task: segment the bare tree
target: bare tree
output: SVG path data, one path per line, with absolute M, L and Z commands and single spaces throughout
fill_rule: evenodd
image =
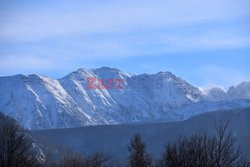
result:
M 152 165 L 152 159 L 150 155 L 151 154 L 146 153 L 146 146 L 144 142 L 142 140 L 141 136 L 139 134 L 135 134 L 131 141 L 131 143 L 129 147 L 130 156 L 128 158 L 128 165 L 132 167 L 151 167 Z
M 0 166 L 3 167 L 30 167 L 37 166 L 39 165 L 32 150 L 32 146 L 27 137 L 25 132 L 16 124 L 12 123 L 4 123 L 0 128 Z
M 165 151 L 161 160 L 158 166 L 175 167 L 184 167 L 188 166 L 197 167 L 227 167 L 240 166 L 244 167 L 250 164 L 244 161 L 238 149 L 236 149 L 235 143 L 235 139 L 232 134 L 232 133 L 227 131 L 228 123 L 223 126 L 218 126 L 216 135 L 212 136 L 208 136 L 208 134 L 204 132 L 201 132 L 190 137 L 179 138 L 179 139 L 176 143 L 167 145 Z

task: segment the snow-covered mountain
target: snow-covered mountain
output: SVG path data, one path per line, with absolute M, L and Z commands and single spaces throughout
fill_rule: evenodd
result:
M 210 89 L 204 91 L 203 94 L 205 95 L 203 95 L 206 100 L 215 101 L 221 100 L 238 99 L 250 99 L 250 81 L 246 82 L 243 82 L 235 86 L 231 86 L 227 91 L 225 91 L 221 88 L 217 87 L 214 87 Z
M 250 82 L 243 82 L 238 85 L 234 87 L 235 86 L 230 87 L 227 93 L 228 94 L 230 98 L 237 98 L 246 99 L 250 99 Z
M 207 100 L 212 101 L 214 101 L 225 100 L 229 98 L 228 94 L 221 88 L 217 87 L 212 87 L 214 88 L 211 88 L 207 90 L 204 91 L 204 96 Z
M 243 98 L 249 99 L 249 83 L 241 84 L 229 90 L 225 95 L 213 90 L 213 95 L 208 93 L 204 94 L 197 88 L 180 78 L 169 72 L 161 72 L 154 74 L 148 74 L 134 75 L 126 73 L 114 68 L 103 67 L 98 69 L 79 69 L 60 79 L 53 79 L 39 75 L 19 75 L 4 77 L 0 77 L 0 111 L 15 118 L 25 127 L 31 129 L 59 128 L 89 125 L 127 123 L 142 122 L 148 122 L 161 119 L 168 120 L 179 120 L 181 116 L 177 112 L 184 107 L 196 104 L 201 105 L 206 100 L 215 99 L 224 100 L 236 98 Z M 105 85 L 108 79 L 118 79 L 123 82 L 122 89 L 117 89 L 118 83 L 114 81 L 114 89 L 87 89 L 87 77 L 92 77 L 103 80 Z M 242 107 L 241 103 L 236 103 L 236 107 Z

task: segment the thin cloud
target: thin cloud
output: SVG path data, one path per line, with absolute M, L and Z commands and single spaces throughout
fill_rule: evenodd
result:
M 236 85 L 244 81 L 246 81 L 250 79 L 250 74 L 247 74 L 241 71 L 239 71 L 235 69 L 225 68 L 210 64 L 203 67 L 199 70 L 199 78 L 203 81 L 203 85 L 199 87 L 203 90 L 214 87 L 219 87 L 225 90 L 226 90 L 231 86 Z
M 60 36 L 61 35 L 84 34 L 120 32 L 124 32 L 147 27 L 173 27 L 177 25 L 182 25 L 209 20 L 222 20 L 235 18 L 249 14 L 249 1 L 245 0 L 233 1 L 235 0 L 222 0 L 218 1 L 212 0 L 200 1 L 196 0 L 188 1 L 166 1 L 160 0 L 158 1 L 126 1 L 126 3 L 121 1 L 107 1 L 104 3 L 79 2 L 70 4 L 67 2 L 63 1 L 53 9 L 47 8 L 42 4 L 40 8 L 33 4 L 34 8 L 33 10 L 31 1 L 31 7 L 26 10 L 22 5 L 22 8 L 11 13 L 4 11 L 0 18 L 1 29 L 0 34 L 0 40 L 6 41 L 33 41 L 40 40 L 44 38 Z
M 68 1 L 62 0 L 34 2 L 29 0 L 19 1 L 10 1 L 2 0 L 0 3 L 0 71 L 15 71 L 22 72 L 23 69 L 32 73 L 36 69 L 42 71 L 49 70 L 53 71 L 56 70 L 64 71 L 65 74 L 76 67 L 87 66 L 93 66 L 105 60 L 111 60 L 115 64 L 120 59 L 143 60 L 147 56 L 155 56 L 156 59 L 158 55 L 169 55 L 178 53 L 187 56 L 195 52 L 201 51 L 206 52 L 217 50 L 243 49 L 250 47 L 250 33 L 249 29 L 250 11 L 250 0 L 189 0 L 191 1 L 179 0 L 174 1 L 166 0 L 130 0 L 126 1 L 116 0 L 92 1 L 82 1 L 78 0 Z M 232 81 L 225 76 L 229 73 L 217 71 L 224 79 L 220 81 L 211 80 L 216 83 L 220 82 L 225 85 Z M 249 77 L 235 71 L 234 77 L 237 81 Z M 215 69 L 203 69 L 203 73 L 207 73 L 212 77 L 216 71 Z M 157 71 L 160 63 L 156 62 L 154 67 L 148 69 L 148 71 Z M 126 65 L 129 69 L 133 69 L 131 65 Z M 161 69 L 166 68 L 162 64 Z M 236 76 L 242 76 L 238 80 Z M 125 66 L 121 62 L 120 66 Z M 207 81 L 205 77 L 203 82 Z

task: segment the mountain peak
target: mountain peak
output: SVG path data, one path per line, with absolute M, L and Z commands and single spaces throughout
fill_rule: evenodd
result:
M 92 69 L 91 69 L 94 73 L 101 77 L 106 78 L 120 78 L 128 77 L 132 76 L 128 73 L 121 71 L 120 69 L 108 67 L 100 67 L 102 68 Z
M 77 69 L 78 70 L 71 72 L 73 73 L 77 73 L 86 72 L 90 72 L 92 70 L 85 68 L 81 68 Z
M 120 69 L 106 66 L 103 66 L 103 67 L 92 69 L 91 70 L 98 71 L 102 70 L 101 71 L 105 70 L 106 72 L 106 70 L 109 71 L 122 71 Z
M 27 76 L 30 78 L 35 78 L 42 79 L 42 80 L 46 78 L 47 78 L 49 77 L 39 74 L 31 74 Z
M 120 69 L 108 67 L 100 67 L 102 68 L 91 69 L 93 72 L 98 73 L 102 72 L 115 73 L 123 73 Z
M 206 97 L 207 100 L 216 101 L 220 100 L 224 100 L 228 98 L 227 94 L 222 88 L 216 87 L 212 87 L 214 88 L 211 88 L 207 90 L 204 91 L 204 93 Z
M 159 75 L 163 77 L 175 79 L 178 78 L 177 76 L 172 73 L 168 71 L 163 71 L 165 72 L 159 71 L 161 72 L 156 73 L 156 75 Z
M 241 82 L 241 83 L 235 86 L 230 87 L 227 92 L 230 97 L 233 98 L 249 99 L 250 97 L 250 81 L 244 81 L 246 82 Z

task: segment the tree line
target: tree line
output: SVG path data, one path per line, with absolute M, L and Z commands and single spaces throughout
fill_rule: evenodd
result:
M 24 130 L 14 123 L 6 123 L 4 124 L 0 124 L 0 166 L 3 167 L 107 167 L 111 166 L 146 167 L 249 167 L 250 163 L 244 159 L 239 150 L 235 145 L 235 139 L 230 131 L 228 133 L 228 123 L 216 129 L 216 134 L 212 135 L 209 135 L 205 132 L 200 132 L 187 137 L 180 137 L 176 142 L 166 145 L 164 151 L 159 160 L 153 160 L 152 156 L 147 152 L 145 143 L 140 134 L 135 134 L 131 139 L 130 145 L 128 147 L 129 155 L 126 164 L 122 164 L 118 161 L 113 160 L 112 156 L 104 155 L 99 153 L 88 156 L 84 156 L 77 154 L 67 154 L 57 163 L 44 161 L 44 162 L 39 161 L 34 153 L 32 144 Z

